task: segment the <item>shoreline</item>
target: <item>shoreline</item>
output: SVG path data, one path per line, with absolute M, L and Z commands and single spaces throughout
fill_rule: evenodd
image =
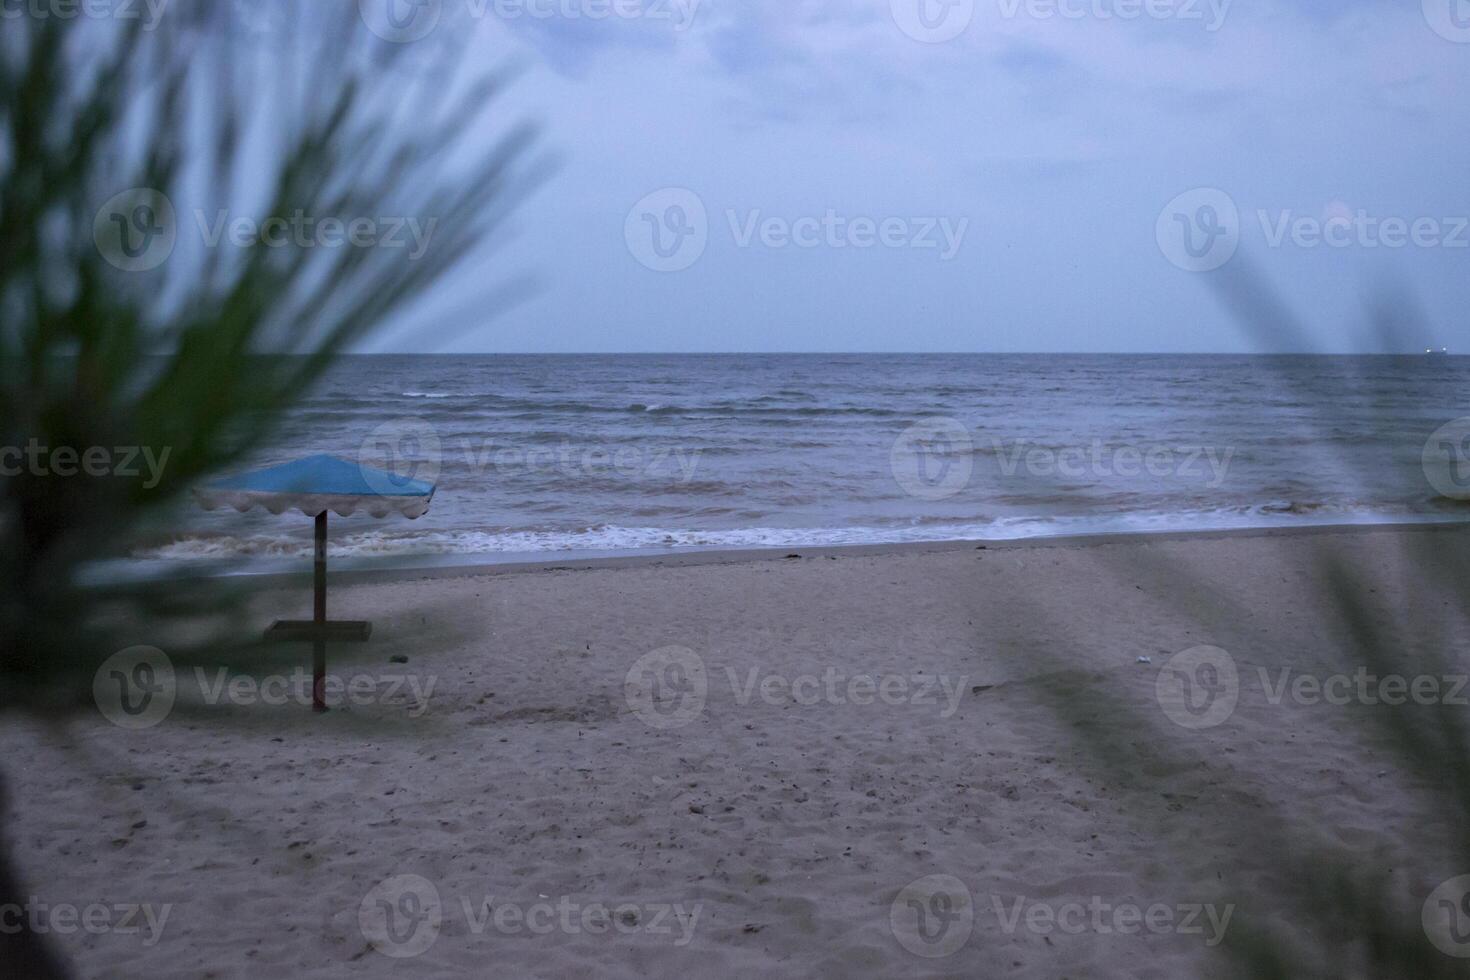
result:
M 807 559 L 909 555 L 974 550 L 1005 550 L 1099 546 L 1140 541 L 1159 542 L 1245 538 L 1267 538 L 1422 531 L 1450 532 L 1470 527 L 1470 519 L 1339 524 L 1304 524 L 1272 526 L 1086 532 L 1017 538 L 975 538 L 837 545 L 745 548 L 699 548 L 676 551 L 635 551 L 608 553 L 507 553 L 507 557 L 485 562 L 482 555 L 437 555 L 420 557 L 421 564 L 401 564 L 403 558 L 384 559 L 381 565 L 370 559 L 329 557 L 328 584 L 345 585 L 479 577 L 552 571 L 584 571 L 642 567 L 682 567 Z M 164 571 L 156 580 L 232 579 L 267 589 L 309 585 L 312 577 L 309 559 L 281 559 L 300 568 L 216 572 L 190 563 L 173 568 L 164 560 L 148 562 L 149 569 Z

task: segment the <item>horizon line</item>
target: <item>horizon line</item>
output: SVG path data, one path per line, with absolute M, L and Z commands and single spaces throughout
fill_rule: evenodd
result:
M 629 351 L 536 351 L 532 350 L 498 351 L 449 350 L 445 351 L 344 351 L 334 356 L 562 356 L 566 357 L 631 356 L 1105 356 L 1137 357 L 1142 356 L 1268 357 L 1297 356 L 1346 357 L 1421 357 L 1432 356 L 1465 357 L 1470 355 L 1439 350 L 1379 352 L 1312 351 L 1233 352 L 1223 351 L 996 351 L 974 350 L 932 351 L 865 350 L 856 351 L 836 350 L 782 351 L 741 350 L 721 351 L 639 350 Z M 276 355 L 264 353 L 260 356 L 306 356 L 287 353 Z

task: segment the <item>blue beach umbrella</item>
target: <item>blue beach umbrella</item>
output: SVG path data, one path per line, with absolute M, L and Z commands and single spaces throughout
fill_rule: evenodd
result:
M 208 511 L 230 506 L 243 513 L 259 505 L 275 515 L 294 509 L 315 519 L 315 576 L 314 615 L 311 621 L 278 620 L 265 632 L 268 640 L 310 640 L 313 644 L 313 710 L 325 711 L 325 644 L 327 640 L 366 642 L 372 625 L 364 621 L 327 621 L 326 616 L 326 561 L 327 515 L 330 510 L 343 517 L 362 511 L 380 518 L 396 512 L 412 520 L 427 513 L 436 485 L 407 478 L 328 455 L 315 455 L 288 463 L 216 480 L 193 490 L 196 500 Z

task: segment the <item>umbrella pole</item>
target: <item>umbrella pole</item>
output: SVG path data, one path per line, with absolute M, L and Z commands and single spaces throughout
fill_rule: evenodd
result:
M 313 642 L 313 711 L 318 712 L 327 711 L 325 700 L 325 640 L 326 606 L 327 515 L 325 510 L 315 517 L 314 602 L 313 618 L 315 630 Z

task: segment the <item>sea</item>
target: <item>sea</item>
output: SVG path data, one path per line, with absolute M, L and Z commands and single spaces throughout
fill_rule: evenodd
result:
M 438 485 L 428 514 L 418 518 L 331 517 L 331 554 L 403 561 L 488 562 L 571 556 L 1031 537 L 1096 533 L 1458 520 L 1470 515 L 1470 357 L 895 354 L 673 355 L 370 355 L 342 357 L 292 411 L 258 466 L 323 452 Z M 299 558 L 311 552 L 311 521 L 297 513 L 213 511 L 188 506 L 168 515 L 133 555 L 144 562 L 237 559 L 247 563 Z

